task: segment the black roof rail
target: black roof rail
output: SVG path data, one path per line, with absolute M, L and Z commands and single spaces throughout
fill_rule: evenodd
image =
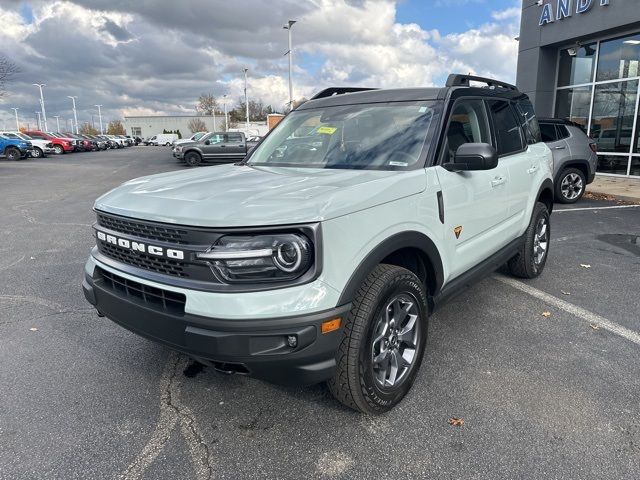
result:
M 474 81 L 484 83 L 489 87 L 499 87 L 511 90 L 518 91 L 517 87 L 511 84 L 488 78 L 476 76 L 460 74 L 450 74 L 446 82 L 446 87 L 469 87 L 471 81 Z
M 329 87 L 319 92 L 309 100 L 312 100 L 329 97 L 336 95 L 339 95 L 364 91 L 377 90 L 377 88 L 355 87 Z

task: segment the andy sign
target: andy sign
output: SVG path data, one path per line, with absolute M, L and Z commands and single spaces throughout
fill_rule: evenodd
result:
M 610 5 L 610 0 L 555 0 L 555 2 L 544 4 L 539 23 L 540 26 L 552 23 L 557 20 L 561 20 L 572 16 L 574 11 L 577 14 L 581 14 L 591 10 L 594 4 L 599 2 L 600 6 L 606 6 Z

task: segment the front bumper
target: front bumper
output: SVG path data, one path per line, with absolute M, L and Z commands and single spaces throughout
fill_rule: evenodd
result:
M 85 277 L 82 285 L 85 297 L 100 313 L 122 326 L 146 338 L 187 354 L 226 372 L 247 374 L 274 383 L 288 385 L 311 385 L 327 380 L 333 375 L 336 364 L 335 356 L 342 336 L 341 329 L 325 334 L 320 332 L 320 325 L 325 321 L 346 315 L 351 305 L 346 305 L 318 313 L 309 313 L 287 317 L 264 319 L 223 319 L 197 315 L 166 307 L 171 301 L 156 303 L 148 301 L 135 290 L 137 283 L 108 271 L 105 277 L 101 268 L 95 268 L 92 275 L 85 271 Z M 288 336 L 295 336 L 298 344 L 294 347 L 289 346 Z M 112 278 L 123 280 L 121 287 Z
M 174 157 L 180 160 L 182 160 L 184 157 L 184 152 L 180 151 L 175 151 L 173 155 L 174 155 Z

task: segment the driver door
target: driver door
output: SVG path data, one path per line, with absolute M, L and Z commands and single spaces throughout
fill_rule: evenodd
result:
M 203 157 L 209 160 L 214 160 L 219 157 L 224 155 L 224 149 L 220 148 L 224 140 L 224 134 L 213 134 L 204 141 L 204 145 L 202 147 Z
M 508 172 L 502 158 L 496 168 L 488 171 L 474 171 L 452 172 L 442 168 L 441 164 L 450 162 L 460 146 L 466 143 L 482 143 L 493 144 L 486 104 L 482 99 L 461 99 L 455 104 L 449 117 L 439 165 L 435 167 L 442 190 L 445 215 L 445 247 L 448 251 L 446 256 L 451 259 L 449 280 L 454 278 L 467 271 L 497 251 L 506 244 L 507 237 L 503 231 L 509 212 L 507 201 Z

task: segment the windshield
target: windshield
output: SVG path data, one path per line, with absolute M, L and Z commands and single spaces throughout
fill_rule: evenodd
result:
M 1 134 L 3 137 L 8 138 L 20 139 L 22 138 L 17 135 L 13 133 L 7 132 Z
M 439 105 L 432 101 L 416 101 L 338 106 L 295 111 L 288 115 L 277 127 L 253 152 L 247 163 L 254 166 L 274 166 L 324 168 L 401 170 L 416 167 L 420 161 L 422 151 L 432 134 L 432 125 Z

